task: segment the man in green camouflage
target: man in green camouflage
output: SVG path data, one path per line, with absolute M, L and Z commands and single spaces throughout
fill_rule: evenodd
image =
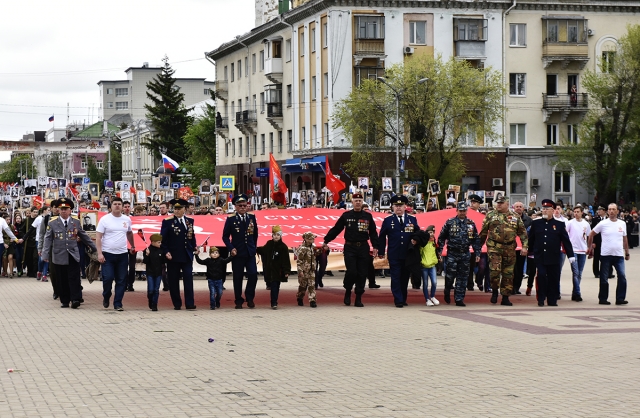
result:
M 522 244 L 521 255 L 526 257 L 528 248 L 528 237 L 522 220 L 516 213 L 509 210 L 508 199 L 501 195 L 494 202 L 496 209 L 489 212 L 484 220 L 480 234 L 480 242 L 486 241 L 488 258 L 490 271 L 491 285 L 493 292 L 490 303 L 497 304 L 498 294 L 498 287 L 503 297 L 500 305 L 512 306 L 509 297 L 513 291 L 514 268 L 516 260 L 516 236 L 520 237 Z

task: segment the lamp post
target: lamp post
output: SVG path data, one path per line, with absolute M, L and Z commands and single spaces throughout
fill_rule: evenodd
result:
M 109 130 L 105 133 L 107 134 L 108 142 L 108 180 L 111 181 L 111 136 L 113 133 L 116 137 L 117 135 L 117 131 L 115 130 Z

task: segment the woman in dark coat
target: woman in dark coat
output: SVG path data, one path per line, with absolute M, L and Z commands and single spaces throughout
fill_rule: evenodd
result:
M 291 264 L 289 256 L 289 249 L 286 244 L 282 241 L 282 231 L 279 225 L 272 227 L 272 240 L 270 240 L 263 246 L 257 248 L 257 252 L 261 257 L 263 265 L 264 280 L 270 288 L 271 304 L 272 309 L 277 309 L 280 283 L 288 281 L 288 276 L 291 270 Z

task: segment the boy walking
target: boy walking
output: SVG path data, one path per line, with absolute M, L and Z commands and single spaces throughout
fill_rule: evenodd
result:
M 149 247 L 144 251 L 143 260 L 146 266 L 147 286 L 147 295 L 149 303 L 149 308 L 153 311 L 158 311 L 157 307 L 159 295 L 159 290 L 162 279 L 162 273 L 166 261 L 161 249 L 162 235 L 157 233 L 150 236 L 151 243 Z
M 220 308 L 220 302 L 223 291 L 223 280 L 226 275 L 226 264 L 230 262 L 233 256 L 231 255 L 226 258 L 221 258 L 218 248 L 214 246 L 211 246 L 209 252 L 210 258 L 206 259 L 201 259 L 197 253 L 195 256 L 197 263 L 207 267 L 206 277 L 207 277 L 210 294 L 210 310 L 215 310 L 216 308 Z
M 272 239 L 268 241 L 264 246 L 257 248 L 257 252 L 261 257 L 263 265 L 263 269 L 264 277 L 268 287 L 270 288 L 271 308 L 276 310 L 278 306 L 278 301 L 280 282 L 288 282 L 288 276 L 291 270 L 291 264 L 289 256 L 289 249 L 286 244 L 282 241 L 282 231 L 279 225 L 272 226 Z
M 303 306 L 303 298 L 307 290 L 311 308 L 317 308 L 315 285 L 315 262 L 316 250 L 313 246 L 315 235 L 309 231 L 303 234 L 304 243 L 297 249 L 297 266 L 299 286 L 296 297 L 297 297 L 298 306 Z

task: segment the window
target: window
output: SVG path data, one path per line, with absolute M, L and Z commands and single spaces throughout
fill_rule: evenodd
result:
M 260 71 L 264 71 L 265 65 L 265 60 L 264 51 L 260 51 L 260 58 L 259 56 L 260 64 Z
M 324 23 L 322 29 L 323 47 L 323 48 L 327 48 L 328 46 L 328 24 L 326 23 Z
M 249 62 L 248 57 L 245 57 L 245 77 L 248 77 L 249 75 Z
M 305 52 L 304 35 L 304 31 L 300 31 L 299 38 L 299 44 L 300 56 L 304 56 Z
M 235 65 L 232 63 L 230 66 L 231 78 L 231 82 L 234 82 L 235 74 Z
M 313 28 L 311 30 L 311 36 L 310 40 L 311 48 L 311 52 L 315 52 L 316 50 L 316 30 L 317 29 Z
M 88 164 L 87 163 L 86 161 L 81 161 L 81 169 L 87 169 Z
M 301 130 L 301 136 L 303 147 L 303 149 L 305 149 L 307 144 L 306 139 L 306 127 L 302 127 Z
M 558 125 L 556 124 L 547 124 L 547 145 L 558 145 Z
M 568 126 L 568 139 L 570 144 L 577 144 L 579 143 L 578 132 L 578 125 L 574 125 L 570 124 Z
M 547 41 L 550 42 L 558 42 L 558 22 L 559 21 L 551 20 L 547 22 Z
M 526 124 L 510 124 L 510 145 L 526 145 Z
M 287 62 L 291 61 L 291 50 L 292 46 L 291 43 L 291 39 L 287 39 L 285 42 L 285 58 Z
M 526 90 L 526 74 L 522 73 L 510 73 L 509 78 L 510 76 L 510 95 L 515 96 L 525 96 Z
M 209 94 L 210 96 L 210 90 L 208 89 L 204 89 L 204 95 L 208 96 Z
M 115 89 L 116 97 L 121 97 L 128 96 L 128 88 L 117 88 Z
M 556 193 L 561 192 L 571 192 L 571 171 L 556 171 L 554 177 L 554 190 Z
M 578 41 L 578 21 L 573 20 L 569 20 L 571 21 L 568 21 L 567 30 L 567 41 L 571 43 L 577 43 Z
M 324 73 L 323 78 L 323 97 L 326 98 L 328 97 L 328 73 Z
M 269 133 L 270 145 L 269 149 L 271 154 L 274 150 L 274 137 L 273 133 Z
M 385 25 L 384 16 L 356 16 L 356 29 L 357 27 L 356 39 L 384 39 L 385 33 Z
M 288 130 L 287 132 L 288 142 L 287 151 L 290 152 L 291 152 L 292 148 L 292 143 L 293 139 L 292 134 L 292 130 Z
M 426 45 L 426 21 L 410 21 L 409 24 L 409 43 L 416 45 Z
M 527 176 L 527 171 L 510 171 L 510 194 L 526 194 L 527 192 L 526 182 Z
M 224 76 L 224 80 L 227 81 L 228 79 L 228 67 L 226 66 L 224 66 L 224 71 L 223 69 Z
M 487 19 L 454 19 L 454 41 L 487 41 L 488 35 Z
M 254 156 L 257 155 L 257 135 L 254 135 L 253 138 L 253 154 Z
M 546 34 L 546 38 L 544 43 L 587 43 L 588 31 L 588 20 L 577 18 L 558 20 L 560 19 L 545 19 L 543 16 L 543 34 Z
M 260 108 L 262 113 L 264 113 L 265 109 L 265 96 L 264 92 L 262 93 L 260 93 Z
M 265 153 L 265 134 L 261 134 L 261 154 L 264 155 Z
M 557 96 L 558 94 L 558 75 L 556 74 L 547 74 L 546 78 L 547 86 L 547 95 L 550 96 Z
M 325 145 L 326 147 L 329 143 L 329 123 L 324 123 L 324 128 L 323 137 Z
M 522 47 L 526 46 L 526 24 L 510 24 L 510 46 L 515 47 Z
M 257 100 L 256 95 L 253 95 L 253 110 L 257 111 Z M 264 107 L 263 105 L 261 111 L 264 111 Z M 264 95 L 264 93 L 261 94 Z
M 477 141 L 477 135 L 474 129 L 467 127 L 467 130 L 460 136 L 459 140 L 459 144 L 462 146 L 475 146 Z
M 616 52 L 614 51 L 603 51 L 602 53 L 601 70 L 602 72 L 607 73 L 612 73 L 614 69 L 615 57 Z
M 225 157 L 228 157 L 229 155 L 229 146 L 228 142 L 225 142 Z
M 290 84 L 286 86 L 287 96 L 287 106 L 290 107 L 292 106 L 292 85 Z
M 301 90 L 300 94 L 301 102 L 303 102 L 304 104 L 305 98 L 305 84 L 306 84 L 304 79 L 302 79 L 301 82 Z
M 385 69 L 380 67 L 354 67 L 355 73 L 356 86 L 360 86 L 362 82 L 366 79 L 375 80 L 379 77 L 385 77 Z
M 242 99 L 239 99 L 238 102 L 238 111 L 241 112 L 242 112 L 243 108 L 242 107 Z
M 103 169 L 104 165 L 102 160 L 97 160 L 95 163 L 97 169 Z
M 313 76 L 312 79 L 311 94 L 311 98 L 312 100 L 316 100 L 316 93 L 317 83 L 316 76 Z
M 239 156 L 241 157 L 243 153 L 243 139 L 241 136 L 238 140 L 239 152 Z
M 235 139 L 232 139 L 232 156 L 235 157 L 236 155 L 235 143 Z
M 113 94 L 113 88 L 107 88 L 106 90 L 106 94 Z
M 127 110 L 128 108 L 128 102 L 116 102 L 116 110 Z
M 320 146 L 320 142 L 319 138 L 317 134 L 317 125 L 312 125 L 312 136 L 313 136 L 312 140 L 315 145 L 313 145 L 317 148 L 321 147 Z
M 241 79 L 242 75 L 242 61 L 240 60 L 238 60 L 237 65 L 238 75 L 238 79 Z
M 252 54 L 252 73 L 255 74 L 256 72 L 257 66 L 256 53 Z
M 114 108 L 114 102 L 107 102 L 107 108 Z

